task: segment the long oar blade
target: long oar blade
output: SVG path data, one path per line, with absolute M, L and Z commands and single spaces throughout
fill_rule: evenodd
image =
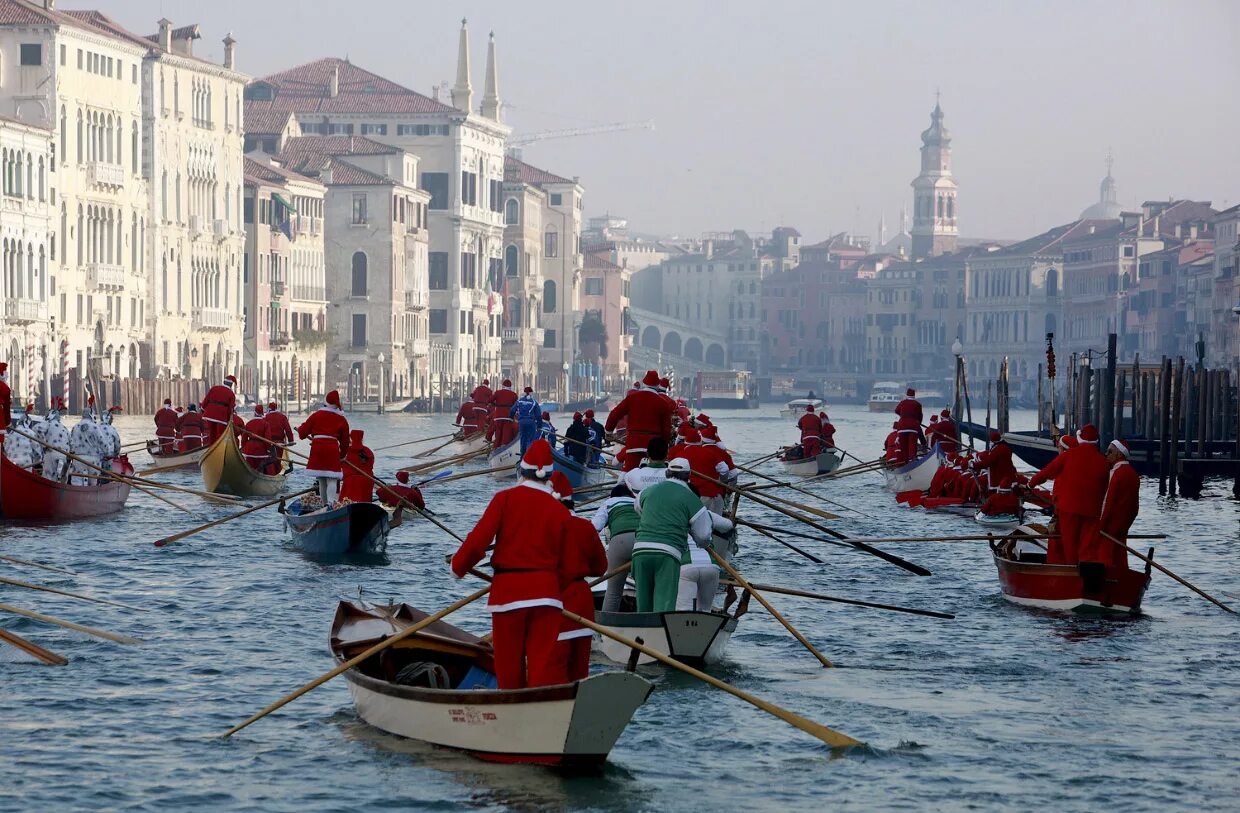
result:
M 0 603 L 0 611 L 8 612 L 70 629 L 123 644 L 134 645 L 142 643 L 139 639 L 113 633 L 29 610 L 4 603 Z
M 7 561 L 15 564 L 32 567 L 59 573 L 70 575 L 78 575 L 75 571 L 44 564 L 6 555 L 0 555 L 0 560 Z
M 145 611 L 144 608 L 100 598 L 90 596 L 43 585 L 36 584 L 0 576 L 0 583 L 8 584 L 19 587 L 66 596 L 86 601 L 138 611 Z
M 271 500 L 227 516 L 155 541 L 154 546 L 159 547 L 165 547 L 187 537 L 270 506 L 276 505 L 284 500 L 298 497 L 316 491 L 316 486 L 298 492 Z
M 8 643 L 18 649 L 25 652 L 40 661 L 48 665 L 68 665 L 68 659 L 58 654 L 44 648 L 8 630 L 0 629 L 0 640 Z

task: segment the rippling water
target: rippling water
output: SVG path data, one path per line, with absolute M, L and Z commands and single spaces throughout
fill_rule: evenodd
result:
M 601 776 L 573 777 L 534 767 L 495 766 L 381 733 L 356 718 L 343 679 L 329 683 L 226 741 L 212 736 L 333 666 L 325 642 L 336 598 L 400 599 L 433 610 L 477 586 L 451 579 L 442 558 L 455 544 L 437 528 L 415 520 L 392 532 L 387 566 L 320 565 L 289 550 L 279 514 L 264 510 L 160 550 L 151 541 L 196 521 L 136 492 L 125 512 L 93 522 L 49 527 L 0 526 L 0 552 L 77 570 L 71 577 L 0 564 L 2 574 L 149 607 L 144 614 L 0 586 L 0 600 L 145 639 L 142 647 L 121 646 L 23 619 L 0 615 L 1 624 L 71 658 L 67 668 L 44 667 L 0 644 L 0 810 L 207 810 L 316 811 L 378 809 L 810 810 L 1237 809 L 1240 736 L 1240 623 L 1156 572 L 1141 619 L 1110 621 L 1031 611 L 1003 602 L 985 543 L 909 543 L 887 547 L 935 572 L 922 579 L 858 552 L 797 540 L 828 562 L 818 566 L 759 536 L 743 535 L 738 568 L 756 581 L 958 613 L 953 622 L 775 596 L 772 602 L 841 668 L 825 670 L 755 603 L 739 627 L 718 677 L 871 744 L 872 749 L 833 759 L 821 744 L 761 711 L 684 676 L 649 668 L 657 689 L 621 738 Z M 1170 534 L 1157 559 L 1225 600 L 1240 606 L 1240 511 L 1223 483 L 1202 501 L 1160 499 L 1147 481 L 1139 530 Z M 856 536 L 978 532 L 970 521 L 898 508 L 872 473 L 815 488 L 850 508 L 834 526 Z M 738 459 L 756 457 L 795 437 L 789 422 L 768 407 L 713 415 Z M 480 513 L 495 484 L 484 477 L 427 488 L 428 503 L 462 535 Z M 864 458 L 873 457 L 888 420 L 853 406 L 832 410 L 840 443 Z M 444 419 L 408 416 L 357 417 L 371 447 L 444 432 Z M 406 449 L 380 453 L 377 471 L 385 476 L 410 460 Z M 481 631 L 488 621 L 480 604 L 458 613 L 455 623 Z M 790 520 L 746 503 L 741 515 L 784 527 Z M 120 424 L 126 441 L 143 437 L 149 420 L 126 417 Z M 184 504 L 204 519 L 229 512 L 186 496 Z M 197 485 L 192 472 L 160 475 L 171 482 Z

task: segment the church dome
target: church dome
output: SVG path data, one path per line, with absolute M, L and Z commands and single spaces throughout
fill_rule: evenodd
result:
M 924 145 L 929 146 L 935 145 L 946 146 L 950 144 L 950 135 L 943 123 L 944 114 L 937 100 L 936 105 L 931 115 L 931 126 L 920 135 Z
M 1108 166 L 1108 173 L 1101 182 L 1098 202 L 1086 208 L 1081 214 L 1081 219 L 1118 219 L 1124 208 L 1117 201 L 1116 185 Z

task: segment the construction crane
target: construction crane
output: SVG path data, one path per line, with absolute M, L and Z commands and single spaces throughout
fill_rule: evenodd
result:
M 655 130 L 655 124 L 653 119 L 641 122 L 620 122 L 575 128 L 540 131 L 511 137 L 508 141 L 509 152 L 518 158 L 520 154 L 520 148 L 535 142 L 552 139 L 573 137 L 639 129 L 644 130 Z

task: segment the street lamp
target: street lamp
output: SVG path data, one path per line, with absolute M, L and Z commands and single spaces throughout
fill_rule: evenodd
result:
M 377 357 L 377 361 L 379 366 L 378 413 L 382 414 L 384 411 L 384 365 L 386 358 L 384 353 L 380 352 Z

